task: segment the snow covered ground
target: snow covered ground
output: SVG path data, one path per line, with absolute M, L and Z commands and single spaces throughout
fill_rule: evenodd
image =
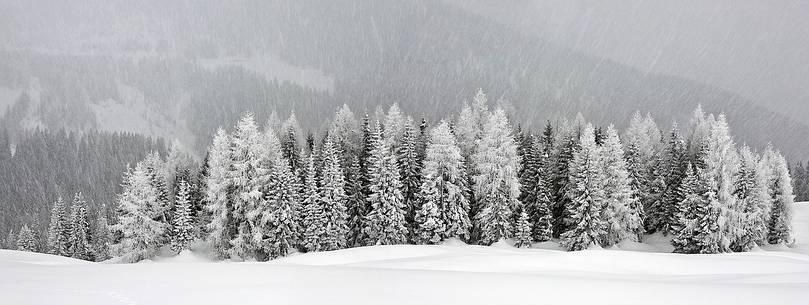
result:
M 379 246 L 297 255 L 267 263 L 211 263 L 205 258 L 192 252 L 135 264 L 88 263 L 54 256 L 13 251 L 0 251 L 0 304 L 344 304 L 740 304 L 805 304 L 809 298 L 809 257 L 804 236 L 809 238 L 809 203 L 797 204 L 794 228 L 799 241 L 792 249 L 770 249 L 744 253 L 713 255 L 684 255 L 648 252 L 666 248 L 657 236 L 650 244 L 623 244 L 622 248 L 646 251 L 592 250 L 571 253 L 544 249 L 515 249 L 504 243 L 490 247 L 468 246 L 455 241 L 439 246 Z M 553 244 L 543 244 L 541 248 L 553 248 Z

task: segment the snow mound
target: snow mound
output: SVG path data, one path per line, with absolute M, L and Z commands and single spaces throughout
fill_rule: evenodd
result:
M 58 265 L 92 264 L 92 262 L 66 257 L 40 253 L 27 252 L 8 250 L 0 250 L 0 266 L 14 264 L 37 265 L 51 266 Z M 4 268 L 0 268 L 1 271 Z

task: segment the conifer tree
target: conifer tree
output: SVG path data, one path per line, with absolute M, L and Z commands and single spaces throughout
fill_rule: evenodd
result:
M 421 186 L 422 192 L 421 196 L 434 196 L 434 198 L 422 198 L 422 206 L 430 200 L 438 207 L 441 224 L 444 228 L 441 234 L 442 238 L 468 238 L 471 225 L 469 217 L 469 205 L 466 195 L 466 175 L 464 165 L 464 159 L 447 123 L 443 121 L 430 131 L 430 137 L 421 174 L 423 178 Z
M 372 179 L 371 194 L 368 198 L 371 209 L 366 218 L 366 225 L 363 231 L 368 237 L 370 245 L 406 244 L 408 232 L 405 219 L 405 208 L 401 191 L 401 184 L 395 156 L 392 154 L 390 146 L 387 141 L 380 141 L 371 152 L 373 162 L 369 169 Z
M 134 262 L 153 257 L 161 246 L 165 244 L 167 234 L 170 227 L 163 222 L 164 208 L 158 201 L 158 191 L 152 183 L 152 178 L 144 162 L 139 162 L 134 169 L 127 172 L 124 176 L 123 190 L 117 200 L 118 220 L 110 229 L 117 238 L 111 246 L 111 252 L 116 256 L 120 256 L 124 262 Z
M 325 251 L 342 249 L 346 247 L 346 239 L 348 230 L 346 209 L 345 207 L 346 197 L 344 189 L 345 185 L 342 168 L 340 164 L 340 153 L 333 143 L 330 137 L 327 137 L 322 150 L 323 162 L 323 168 L 319 192 L 320 194 L 320 199 L 316 208 L 321 213 L 312 220 L 316 221 L 310 225 L 317 231 L 322 232 L 317 240 L 315 245 L 309 247 L 309 251 Z M 307 231 L 308 236 L 314 236 Z
M 314 162 L 315 163 L 313 154 L 311 154 L 305 159 L 306 177 L 304 180 L 302 207 L 303 215 L 302 219 L 303 237 L 301 247 L 308 251 L 321 251 L 319 240 L 321 236 L 325 234 L 325 228 L 321 226 L 325 220 L 318 190 L 317 179 Z
M 77 193 L 74 197 L 73 204 L 71 211 L 70 229 L 71 229 L 69 241 L 71 257 L 84 260 L 89 260 L 92 258 L 89 238 L 90 228 L 87 218 L 86 211 L 86 204 L 81 193 Z
M 416 244 L 436 244 L 442 240 L 446 229 L 441 217 L 437 201 L 439 200 L 438 191 L 435 182 L 437 180 L 430 176 L 426 176 L 421 188 L 421 198 L 422 204 L 415 216 L 414 238 L 413 239 Z
M 361 178 L 362 174 L 358 157 L 351 157 L 350 164 L 346 177 L 346 194 L 347 198 L 346 203 L 348 222 L 348 231 L 347 244 L 350 248 L 364 245 L 367 239 L 363 234 L 362 230 L 365 225 L 365 217 L 368 213 L 365 196 L 363 192 Z
M 195 235 L 194 230 L 194 222 L 191 214 L 190 197 L 189 191 L 190 185 L 184 180 L 180 180 L 179 189 L 176 198 L 173 222 L 172 249 L 178 253 L 186 249 L 189 249 L 190 244 L 193 240 Z
M 231 143 L 230 138 L 226 132 L 220 128 L 214 137 L 213 142 L 209 150 L 208 167 L 208 173 L 205 179 L 205 209 L 211 216 L 211 221 L 206 225 L 207 241 L 211 247 L 215 256 L 220 259 L 229 258 L 231 246 L 230 241 L 235 235 L 236 224 L 233 220 L 233 183 L 229 174 L 232 163 L 230 147 Z
M 67 208 L 61 196 L 60 196 L 54 204 L 51 213 L 50 223 L 48 231 L 48 237 L 47 241 L 48 249 L 48 253 L 56 255 L 68 256 L 69 254 L 70 219 L 68 216 Z
M 658 220 L 657 225 L 655 229 L 666 234 L 672 233 L 672 227 L 676 222 L 676 216 L 678 203 L 684 199 L 684 195 L 679 192 L 681 183 L 686 170 L 685 167 L 687 160 L 687 149 L 678 129 L 678 125 L 675 122 L 669 135 L 668 143 L 664 149 L 663 154 L 663 160 L 661 163 L 663 178 L 665 182 L 665 188 L 663 193 L 661 202 L 662 206 L 654 208 L 652 212 L 656 213 L 653 217 Z
M 519 248 L 527 248 L 531 246 L 532 236 L 532 230 L 528 215 L 524 210 L 522 210 L 516 224 L 515 237 L 516 241 L 515 246 Z
M 95 229 L 92 235 L 92 250 L 93 256 L 97 262 L 106 260 L 110 258 L 110 249 L 111 237 L 108 223 L 105 211 L 106 211 L 106 207 L 102 206 L 97 213 Z
M 567 196 L 568 190 L 572 188 L 572 183 L 570 180 L 570 167 L 574 156 L 579 147 L 579 138 L 571 131 L 569 132 L 560 133 L 559 146 L 554 154 L 552 165 L 551 182 L 553 198 L 552 217 L 554 223 L 553 235 L 558 237 L 569 229 L 572 224 L 570 217 L 567 213 L 570 209 L 567 208 L 572 204 Z
M 764 240 L 766 236 L 766 223 L 768 208 L 766 182 L 763 177 L 758 168 L 759 158 L 745 144 L 740 151 L 741 163 L 740 169 L 735 179 L 733 196 L 735 196 L 743 210 L 742 220 L 741 218 L 742 231 L 741 236 L 731 245 L 731 249 L 737 252 L 748 251 Z
M 19 234 L 17 236 L 16 244 L 16 248 L 18 251 L 37 252 L 37 244 L 36 237 L 33 231 L 29 228 L 27 224 L 24 224 L 20 230 Z
M 675 253 L 699 253 L 699 246 L 696 238 L 698 233 L 696 226 L 697 217 L 701 207 L 705 206 L 703 195 L 701 188 L 699 177 L 695 172 L 693 165 L 689 164 L 677 191 L 683 196 L 683 200 L 677 203 L 676 221 L 671 225 L 671 232 L 673 236 L 672 243 Z
M 283 134 L 281 144 L 281 148 L 284 160 L 288 160 L 292 173 L 301 168 L 299 150 L 299 136 L 301 128 L 293 111 L 288 119 L 284 123 L 280 131 Z
M 517 153 L 517 146 L 514 140 L 504 111 L 498 108 L 488 119 L 483 129 L 483 136 L 473 158 L 476 169 L 474 178 L 475 188 L 475 193 L 482 208 L 476 217 L 476 221 L 481 231 L 481 244 L 492 244 L 502 239 L 511 237 L 512 231 L 513 212 L 518 205 L 519 187 L 518 177 L 519 159 Z
M 602 241 L 604 246 L 611 246 L 624 240 L 639 241 L 639 237 L 642 231 L 642 223 L 640 207 L 635 202 L 628 170 L 628 166 L 624 157 L 624 152 L 617 132 L 611 124 L 605 132 L 602 147 L 598 150 L 599 160 L 603 167 L 603 175 L 604 208 L 602 212 L 602 218 L 607 224 L 605 235 Z
M 573 227 L 561 235 L 562 246 L 569 251 L 581 250 L 600 245 L 600 241 L 605 234 L 606 224 L 602 217 L 602 213 L 605 206 L 604 183 L 604 174 L 602 165 L 599 159 L 598 148 L 595 143 L 593 128 L 589 123 L 583 130 L 580 139 L 580 148 L 575 154 L 570 166 L 570 181 L 573 187 L 568 190 L 567 196 L 571 203 L 568 214 L 572 221 Z
M 412 123 L 412 120 L 407 120 L 404 125 L 404 129 L 400 144 L 397 150 L 397 165 L 401 182 L 401 191 L 403 198 L 403 204 L 405 208 L 405 215 L 406 223 L 408 228 L 414 228 L 414 219 L 416 211 L 419 207 L 419 203 L 417 197 L 421 183 L 417 157 L 416 137 Z
M 16 237 L 14 233 L 13 229 L 10 229 L 8 234 L 5 240 L 3 245 L 5 249 L 13 250 L 17 248 L 16 245 Z
M 299 216 L 298 215 L 300 209 L 299 205 L 297 188 L 295 185 L 295 176 L 290 169 L 289 162 L 279 156 L 276 160 L 275 171 L 267 192 L 267 202 L 268 212 L 261 219 L 261 226 L 266 237 L 263 247 L 272 259 L 288 255 L 298 243 L 301 231 L 298 225 Z
M 707 142 L 705 161 L 706 169 L 714 180 L 711 186 L 717 201 L 717 208 L 720 214 L 719 224 L 720 228 L 720 252 L 730 252 L 730 245 L 736 243 L 743 234 L 742 218 L 743 210 L 735 196 L 732 195 L 734 182 L 740 167 L 739 158 L 727 123 L 724 114 L 720 114 L 717 120 L 712 124 Z
M 781 154 L 770 149 L 768 150 L 766 159 L 769 165 L 771 176 L 769 183 L 769 191 L 771 203 L 769 219 L 767 226 L 768 231 L 767 236 L 767 241 L 771 244 L 792 243 L 793 239 L 791 230 L 792 212 L 794 201 L 792 182 L 785 159 Z

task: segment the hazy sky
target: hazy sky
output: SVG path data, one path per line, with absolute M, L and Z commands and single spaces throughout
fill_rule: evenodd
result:
M 506 0 L 497 1 L 477 0 L 452 0 L 466 3 L 468 8 L 482 14 L 487 14 L 502 22 L 518 26 L 528 32 L 540 34 L 546 39 L 564 46 L 624 63 L 645 71 L 675 75 L 700 81 L 739 93 L 757 102 L 805 121 L 809 114 L 809 0 L 780 0 L 776 1 L 744 0 Z

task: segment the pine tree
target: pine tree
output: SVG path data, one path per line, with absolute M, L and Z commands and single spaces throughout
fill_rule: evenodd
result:
M 50 223 L 48 231 L 48 237 L 47 241 L 48 249 L 48 253 L 56 255 L 69 256 L 69 246 L 70 226 L 69 219 L 66 207 L 61 195 L 54 204 L 51 213 Z
M 759 157 L 752 152 L 749 147 L 745 145 L 740 151 L 741 160 L 741 166 L 735 180 L 733 196 L 735 196 L 743 210 L 742 221 L 742 233 L 735 243 L 731 245 L 731 249 L 737 252 L 748 251 L 756 246 L 759 242 L 763 241 L 766 235 L 766 215 L 768 211 L 766 183 L 763 178 L 758 169 Z
M 108 223 L 105 211 L 106 211 L 106 207 L 102 206 L 97 213 L 95 230 L 92 235 L 92 252 L 96 262 L 104 261 L 110 258 L 110 249 L 111 237 Z
M 367 198 L 372 208 L 366 218 L 366 225 L 363 231 L 368 237 L 369 244 L 376 245 L 403 244 L 407 242 L 408 229 L 406 228 L 404 199 L 401 192 L 401 184 L 395 156 L 391 152 L 391 148 L 387 141 L 381 141 L 375 146 L 371 153 L 373 162 L 369 169 L 372 178 L 371 195 Z
M 421 173 L 422 178 L 421 190 L 422 206 L 431 200 L 438 208 L 441 224 L 444 228 L 441 234 L 442 238 L 468 238 L 471 225 L 469 217 L 469 205 L 466 195 L 466 175 L 464 165 L 464 159 L 447 123 L 443 121 L 430 131 L 430 138 L 426 151 L 426 155 Z M 434 196 L 434 198 L 428 198 L 422 196 Z
M 707 140 L 707 146 L 705 162 L 706 169 L 715 180 L 711 185 L 718 202 L 720 232 L 720 252 L 729 252 L 731 244 L 737 243 L 738 239 L 743 235 L 743 209 L 736 198 L 732 195 L 734 182 L 740 167 L 740 161 L 727 123 L 723 113 L 711 127 L 709 136 Z
M 551 208 L 553 204 L 551 191 L 548 185 L 545 163 L 547 158 L 542 151 L 535 140 L 534 143 L 526 149 L 524 166 L 528 167 L 523 173 L 521 177 L 521 193 L 520 200 L 524 208 L 528 215 L 532 230 L 532 240 L 541 242 L 550 240 L 552 233 L 552 221 Z
M 302 207 L 303 214 L 302 221 L 302 227 L 304 230 L 302 244 L 301 246 L 308 251 L 321 251 L 319 240 L 321 236 L 325 234 L 325 228 L 322 226 L 325 221 L 319 193 L 318 190 L 317 179 L 314 162 L 315 163 L 313 154 L 311 154 L 305 159 L 306 177 L 304 180 Z
M 118 220 L 110 229 L 117 238 L 111 246 L 111 252 L 116 256 L 120 256 L 124 262 L 135 262 L 153 257 L 165 242 L 169 226 L 163 222 L 164 208 L 158 201 L 158 192 L 152 183 L 150 174 L 143 162 L 139 162 L 133 170 L 129 171 L 124 175 L 123 191 L 117 198 Z
M 13 229 L 10 229 L 8 234 L 4 242 L 4 248 L 7 249 L 12 250 L 17 248 L 16 245 L 16 237 L 14 233 Z
M 433 177 L 426 176 L 421 188 L 421 199 L 423 203 L 415 216 L 414 238 L 413 239 L 416 244 L 436 244 L 442 240 L 446 229 L 441 217 L 437 201 L 439 200 L 438 191 Z
M 191 242 L 193 242 L 195 234 L 194 231 L 194 222 L 191 213 L 189 190 L 190 186 L 185 180 L 181 180 L 175 203 L 175 211 L 173 219 L 172 249 L 178 253 L 189 248 Z
M 298 136 L 300 133 L 300 126 L 293 111 L 288 119 L 283 125 L 282 129 L 283 135 L 281 143 L 281 148 L 284 160 L 288 160 L 292 172 L 298 170 L 301 166 L 299 151 L 299 140 Z
M 268 213 L 262 216 L 260 223 L 266 237 L 263 246 L 271 259 L 288 255 L 298 243 L 301 231 L 298 225 L 299 216 L 298 215 L 300 209 L 299 204 L 298 193 L 295 185 L 295 176 L 291 171 L 288 161 L 278 157 L 276 161 L 275 172 L 267 192 L 267 201 Z
M 517 175 L 519 160 L 517 153 L 517 146 L 513 139 L 505 113 L 502 109 L 497 109 L 489 118 L 483 129 L 483 136 L 473 158 L 476 167 L 474 179 L 475 193 L 482 208 L 475 219 L 481 231 L 481 244 L 491 244 L 505 238 L 510 238 L 512 233 L 512 215 L 514 208 L 518 206 L 519 186 Z
M 657 213 L 654 217 L 659 220 L 655 229 L 667 234 L 672 233 L 672 227 L 676 222 L 676 216 L 678 203 L 684 199 L 684 195 L 679 192 L 684 173 L 687 160 L 687 148 L 679 133 L 678 125 L 675 122 L 669 135 L 669 141 L 663 152 L 663 159 L 661 165 L 666 187 L 663 193 L 661 202 L 662 206 L 656 208 L 653 212 Z
M 261 230 L 256 226 L 261 216 L 261 208 L 265 202 L 263 190 L 265 185 L 269 182 L 271 172 L 269 168 L 272 164 L 269 158 L 275 158 L 280 152 L 279 142 L 272 129 L 265 130 L 263 137 L 259 132 L 252 115 L 248 114 L 238 121 L 231 148 L 232 163 L 228 174 L 233 183 L 233 211 L 232 216 L 237 232 L 230 242 L 232 246 L 230 256 L 245 259 L 263 259 L 266 253 L 262 253 L 260 242 Z
M 639 241 L 639 237 L 642 231 L 641 211 L 637 210 L 640 206 L 635 204 L 627 164 L 624 158 L 624 152 L 617 132 L 611 124 L 605 132 L 602 147 L 598 150 L 599 160 L 603 167 L 604 210 L 602 212 L 602 220 L 608 225 L 605 229 L 606 233 L 602 242 L 604 246 L 611 246 L 624 240 Z
M 160 219 L 165 225 L 170 225 L 170 217 L 169 213 L 170 207 L 170 199 L 166 179 L 166 163 L 161 158 L 159 152 L 154 151 L 143 160 L 146 171 L 149 177 L 149 182 L 156 191 L 156 200 L 161 212 Z
M 791 178 L 788 171 L 787 164 L 784 157 L 779 153 L 768 149 L 766 158 L 771 172 L 771 178 L 769 184 L 769 191 L 771 203 L 771 207 L 769 219 L 767 226 L 768 231 L 767 236 L 767 241 L 771 244 L 779 244 L 784 243 L 788 244 L 793 242 L 791 223 L 792 219 L 792 211 L 794 203 L 794 198 Z
M 19 234 L 17 236 L 16 244 L 16 248 L 18 251 L 37 252 L 37 246 L 36 237 L 33 231 L 29 228 L 27 224 L 24 224 L 20 230 Z
M 365 225 L 365 217 L 368 213 L 365 195 L 364 196 L 361 178 L 362 174 L 358 158 L 354 157 L 349 161 L 351 162 L 346 177 L 346 194 L 347 198 L 346 203 L 348 222 L 348 231 L 347 244 L 350 248 L 364 245 L 367 238 L 361 231 Z
M 226 132 L 220 128 L 214 137 L 213 142 L 209 150 L 208 167 L 208 173 L 205 179 L 205 205 L 205 210 L 211 214 L 211 221 L 206 225 L 207 241 L 216 257 L 220 259 L 229 258 L 231 246 L 230 241 L 235 235 L 235 228 L 236 224 L 233 220 L 233 183 L 229 175 L 232 163 L 230 147 L 231 143 L 230 138 Z
M 321 179 L 319 192 L 320 199 L 314 209 L 318 212 L 309 226 L 314 227 L 311 229 L 307 226 L 307 235 L 310 241 L 315 241 L 307 247 L 309 251 L 325 251 L 342 249 L 346 247 L 346 238 L 348 230 L 346 209 L 345 207 L 346 197 L 344 189 L 345 184 L 339 158 L 340 153 L 335 147 L 330 137 L 327 137 L 322 150 L 323 160 L 323 173 Z M 310 230 L 315 230 L 319 233 L 319 237 L 313 238 L 315 235 L 310 233 Z
M 605 229 L 607 225 L 602 217 L 602 212 L 605 207 L 604 182 L 604 174 L 602 165 L 599 159 L 598 148 L 595 143 L 593 128 L 589 123 L 583 130 L 580 140 L 580 148 L 575 154 L 570 166 L 570 181 L 573 185 L 567 195 L 571 203 L 569 214 L 573 223 L 572 228 L 561 235 L 562 246 L 569 251 L 581 250 L 600 245 L 600 241 L 605 234 Z
M 414 228 L 414 219 L 416 211 L 419 207 L 419 203 L 417 197 L 421 183 L 417 157 L 416 136 L 414 133 L 414 128 L 411 120 L 406 120 L 401 142 L 397 150 L 397 165 L 401 182 L 401 191 L 403 198 L 403 204 L 405 208 L 406 222 L 408 228 Z
M 86 211 L 86 204 L 81 193 L 76 193 L 74 199 L 71 214 L 70 226 L 71 230 L 69 241 L 70 247 L 70 253 L 73 258 L 85 260 L 91 260 L 91 253 L 89 236 L 90 228 L 87 218 Z
M 515 236 L 516 241 L 515 246 L 519 248 L 526 248 L 531 247 L 532 236 L 532 230 L 528 215 L 525 211 L 522 211 L 519 217 L 516 225 Z
M 565 214 L 569 211 L 568 207 L 572 204 L 566 194 L 572 186 L 570 179 L 570 165 L 576 152 L 579 148 L 579 139 L 571 132 L 560 133 L 560 145 L 556 150 L 553 157 L 551 177 L 551 184 L 554 204 L 552 208 L 553 230 L 553 235 L 558 237 L 569 229 L 571 225 L 570 215 Z
M 679 186 L 678 193 L 682 194 L 683 200 L 677 203 L 676 221 L 671 225 L 671 232 L 673 236 L 672 243 L 675 253 L 698 253 L 699 249 L 696 237 L 698 233 L 696 229 L 696 222 L 699 209 L 705 205 L 700 183 L 699 178 L 694 170 L 694 166 L 689 164 L 681 182 Z

